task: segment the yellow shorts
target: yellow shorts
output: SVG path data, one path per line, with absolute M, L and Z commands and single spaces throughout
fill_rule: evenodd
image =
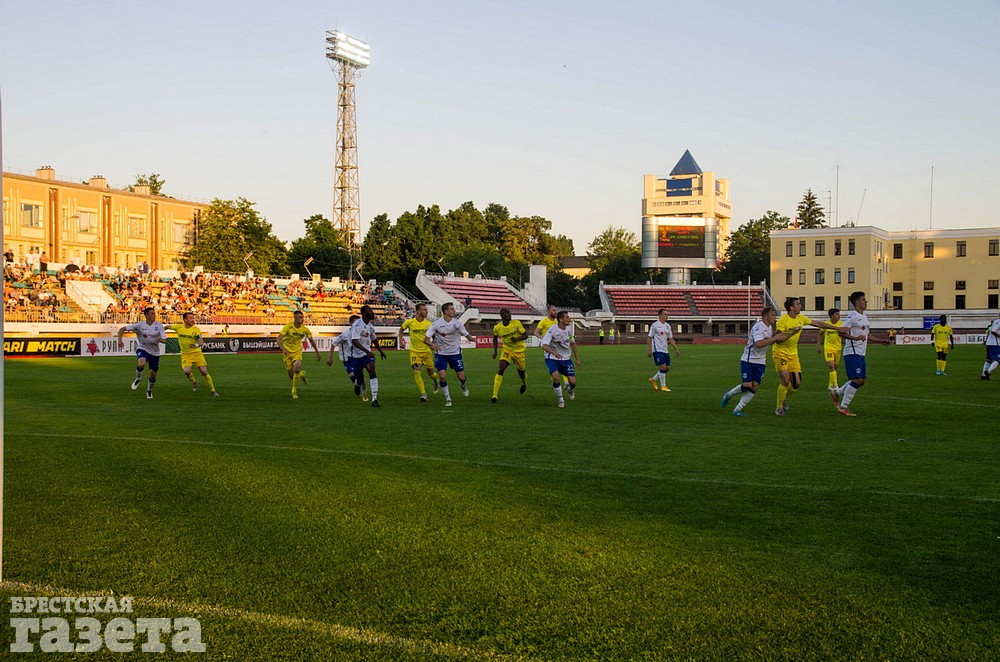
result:
M 433 357 L 433 353 L 429 352 L 417 352 L 409 351 L 409 362 L 411 366 L 423 366 L 430 369 L 435 369 Z
M 935 351 L 938 352 L 948 353 L 949 349 L 949 345 L 946 345 L 948 344 L 942 346 L 935 344 Z
M 182 368 L 187 367 L 207 367 L 207 363 L 204 356 L 203 352 L 199 351 L 198 352 L 182 353 L 181 356 L 181 364 Z
M 773 354 L 773 358 L 775 367 L 777 371 L 802 372 L 798 355 L 777 354 Z
M 506 349 L 502 349 L 499 358 L 500 361 L 505 361 L 514 366 L 520 371 L 524 371 L 526 364 L 524 351 L 510 351 Z
M 825 351 L 825 360 L 828 362 L 832 361 L 838 365 L 841 361 L 842 355 L 842 351 Z
M 285 367 L 290 370 L 294 367 L 293 365 L 295 361 L 302 361 L 302 352 L 300 351 L 298 352 L 294 352 L 287 355 L 283 355 L 283 359 Z

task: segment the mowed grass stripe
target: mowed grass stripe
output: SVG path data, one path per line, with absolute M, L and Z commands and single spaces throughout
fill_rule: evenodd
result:
M 767 483 L 721 479 L 658 475 L 643 473 L 614 472 L 580 468 L 489 462 L 477 460 L 385 452 L 332 449 L 328 448 L 221 442 L 144 437 L 140 438 L 58 433 L 23 433 L 19 436 L 50 438 L 81 439 L 104 441 L 122 441 L 142 443 L 161 443 L 213 447 L 312 453 L 438 463 L 449 463 L 476 467 L 573 474 L 616 479 L 660 481 L 707 484 L 781 490 L 849 493 L 945 500 L 963 500 L 986 503 L 1000 503 L 1000 498 L 996 498 L 968 495 L 950 495 L 919 492 L 853 488 L 842 486 L 818 485 L 800 485 L 781 483 Z

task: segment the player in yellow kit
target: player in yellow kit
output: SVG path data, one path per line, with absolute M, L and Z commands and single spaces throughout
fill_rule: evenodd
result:
M 842 338 L 838 332 L 828 329 L 822 329 L 817 339 L 817 352 L 823 352 L 829 371 L 829 379 L 828 390 L 833 391 L 839 388 L 838 379 L 838 369 L 842 356 Z M 838 327 L 842 326 L 840 310 L 832 307 L 828 312 L 830 324 Z
M 949 349 L 954 349 L 953 329 L 947 322 L 947 315 L 941 315 L 939 319 L 939 323 L 934 325 L 931 330 L 932 342 L 936 351 L 937 359 L 935 375 L 942 376 L 947 376 L 946 370 L 947 358 Z
M 824 329 L 835 330 L 839 328 L 825 322 L 812 320 L 801 313 L 801 301 L 796 297 L 789 297 L 785 302 L 786 312 L 776 322 L 776 330 L 786 336 L 785 340 L 772 344 L 772 355 L 780 380 L 777 392 L 777 404 L 775 415 L 784 416 L 788 410 L 788 396 L 796 391 L 802 384 L 802 370 L 798 353 L 798 345 L 804 326 L 814 326 Z
M 503 347 L 500 357 L 498 372 L 495 376 L 491 403 L 497 403 L 499 392 L 505 371 L 512 363 L 516 368 L 521 381 L 520 394 L 524 394 L 526 390 L 526 377 L 525 344 L 528 334 L 520 320 L 512 320 L 510 310 L 505 308 L 500 310 L 501 322 L 496 324 L 493 329 L 493 360 L 497 359 L 498 351 L 498 340 L 502 339 Z
M 293 314 L 293 321 L 285 325 L 279 333 L 279 343 L 283 356 L 284 364 L 289 378 L 292 382 L 291 394 L 293 399 L 298 399 L 297 388 L 300 381 L 304 384 L 308 384 L 306 373 L 302 368 L 303 342 L 307 338 L 314 349 L 317 361 L 321 360 L 318 348 L 309 328 L 304 325 L 304 313 L 300 310 L 296 310 Z
M 428 398 L 423 377 L 421 370 L 424 368 L 433 381 L 433 393 L 438 393 L 440 389 L 438 373 L 434 365 L 434 359 L 432 350 L 424 341 L 427 331 L 433 323 L 427 318 L 427 308 L 426 304 L 421 303 L 416 306 L 415 317 L 405 320 L 402 325 L 400 331 L 409 333 L 410 338 L 409 347 L 409 361 L 412 368 L 414 381 L 420 394 L 420 402 L 427 402 Z
M 207 364 L 202 349 L 203 342 L 200 329 L 194 324 L 195 318 L 193 312 L 187 312 L 182 315 L 183 323 L 171 325 L 168 329 L 174 331 L 178 337 L 182 369 L 187 379 L 191 382 L 193 391 L 198 392 L 198 383 L 191 368 L 198 368 L 211 390 L 211 394 L 214 398 L 219 396 L 211 376 L 208 371 Z

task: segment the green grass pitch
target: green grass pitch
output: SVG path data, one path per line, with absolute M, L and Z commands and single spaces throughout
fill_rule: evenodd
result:
M 1000 380 L 980 382 L 983 348 L 958 346 L 943 377 L 936 377 L 930 347 L 872 347 L 868 382 L 851 405 L 858 418 L 838 416 L 826 392 L 826 368 L 812 347 L 802 347 L 805 381 L 786 418 L 774 417 L 776 376 L 770 365 L 761 391 L 740 420 L 719 406 L 720 395 L 738 381 L 739 346 L 682 346 L 664 394 L 649 388 L 653 365 L 640 346 L 583 347 L 577 399 L 558 410 L 538 349 L 529 352 L 529 390 L 520 397 L 516 373 L 509 369 L 497 406 L 489 403 L 495 366 L 487 349 L 465 352 L 472 396 L 463 399 L 452 376 L 454 407 L 445 409 L 440 395 L 420 404 L 404 352 L 379 363 L 381 410 L 356 400 L 342 369 L 306 359 L 310 380 L 293 402 L 279 355 L 207 357 L 222 398 L 191 392 L 175 357 L 164 358 L 153 401 L 130 389 L 133 359 L 6 360 L 4 580 L 0 596 L 104 593 L 136 596 L 135 616 L 198 617 L 209 659 L 568 659 L 606 660 L 721 659 L 979 660 L 1000 658 Z M 4 654 L 13 635 L 5 622 Z

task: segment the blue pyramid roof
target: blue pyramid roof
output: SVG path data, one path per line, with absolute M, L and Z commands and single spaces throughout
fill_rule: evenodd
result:
M 681 158 L 670 173 L 670 176 L 685 175 L 699 175 L 704 173 L 691 154 L 687 149 Z

